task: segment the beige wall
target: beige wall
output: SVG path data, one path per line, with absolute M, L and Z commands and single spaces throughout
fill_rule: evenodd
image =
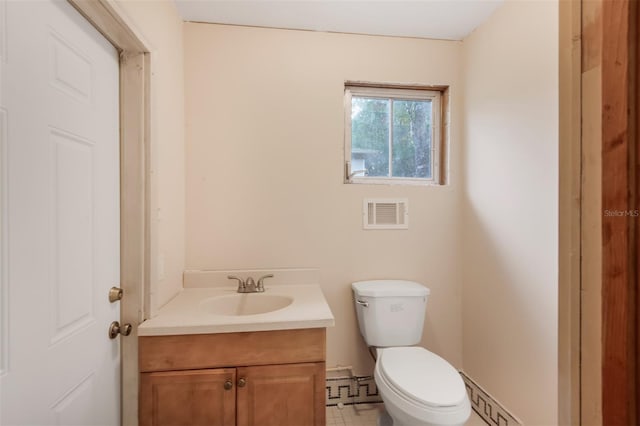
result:
M 185 214 L 184 119 L 183 24 L 172 0 L 146 1 L 118 0 L 118 4 L 132 21 L 151 49 L 151 117 L 150 200 L 151 232 L 150 239 L 151 249 L 150 282 L 151 296 L 149 309 L 152 313 L 170 299 L 181 289 L 185 255 L 184 241 L 185 237 Z
M 336 326 L 328 331 L 328 365 L 354 365 L 357 374 L 370 374 L 372 365 L 357 329 L 350 287 L 351 281 L 375 278 L 403 278 L 423 282 L 432 289 L 425 326 L 424 344 L 457 366 L 462 367 L 461 262 L 458 237 L 460 188 L 459 159 L 461 147 L 459 126 L 451 127 L 451 185 L 442 187 L 343 185 L 343 89 L 345 80 L 363 80 L 385 82 L 408 82 L 451 85 L 451 122 L 461 122 L 461 42 L 453 42 L 280 30 L 188 23 L 185 27 L 185 72 L 187 163 L 187 269 L 223 269 L 319 267 L 322 287 L 336 319 Z M 410 212 L 410 229 L 406 231 L 362 231 L 362 202 L 365 197 L 408 197 Z
M 558 267 L 558 3 L 554 1 L 526 1 L 508 0 L 492 17 L 464 41 L 465 92 L 464 97 L 464 154 L 465 188 L 462 242 L 464 249 L 463 304 L 464 370 L 527 425 L 549 425 L 557 423 L 557 314 Z

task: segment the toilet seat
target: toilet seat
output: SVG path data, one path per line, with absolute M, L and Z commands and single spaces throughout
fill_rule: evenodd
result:
M 421 347 L 393 347 L 389 348 L 377 348 L 378 354 L 374 375 L 376 383 L 386 409 L 398 425 L 464 425 L 471 413 L 471 405 L 463 382 L 458 372 L 445 360 Z M 438 391 L 447 388 L 442 394 Z
M 467 398 L 464 382 L 458 372 L 444 359 L 422 347 L 393 347 L 383 349 L 378 353 L 379 374 L 384 378 L 385 382 L 399 394 L 419 405 L 434 408 L 456 407 Z

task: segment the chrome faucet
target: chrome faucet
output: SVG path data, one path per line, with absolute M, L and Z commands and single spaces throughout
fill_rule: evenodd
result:
M 257 290 L 255 282 L 253 278 L 252 277 L 248 277 L 245 282 L 245 287 L 243 292 L 248 293 L 258 292 L 257 291 Z
M 257 284 L 251 276 L 244 280 L 236 276 L 230 275 L 227 276 L 228 279 L 237 280 L 238 284 L 237 293 L 248 293 L 265 292 L 264 280 L 268 278 L 272 278 L 275 276 L 272 274 L 268 274 L 259 278 Z

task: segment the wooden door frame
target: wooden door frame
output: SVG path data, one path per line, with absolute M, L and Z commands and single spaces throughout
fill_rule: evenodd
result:
M 124 291 L 121 307 L 120 323 L 130 323 L 134 326 L 131 335 L 121 338 L 122 382 L 122 425 L 138 425 L 138 393 L 139 389 L 137 327 L 144 319 L 149 283 L 150 244 L 149 197 L 150 114 L 149 97 L 150 93 L 151 57 L 149 46 L 114 0 L 68 0 L 91 24 L 113 44 L 120 54 L 120 223 L 120 257 L 121 279 L 120 286 Z
M 559 201 L 558 296 L 558 424 L 565 425 L 580 424 L 580 394 L 581 308 L 581 257 L 582 241 L 581 228 L 582 154 L 581 125 L 582 97 L 581 76 L 582 54 L 581 49 L 582 17 L 581 0 L 559 1 L 559 165 Z
M 638 21 L 636 0 L 604 0 L 602 10 L 602 206 L 603 211 L 602 224 L 602 410 L 603 422 L 609 425 L 624 425 L 637 424 L 638 416 L 637 365 L 638 361 L 637 338 L 637 269 L 639 234 L 637 213 L 640 207 L 638 193 L 638 177 L 637 169 L 640 164 L 636 128 L 638 118 L 636 104 L 638 79 L 636 66 L 638 37 L 637 30 Z M 606 212 L 617 212 L 613 216 Z
M 559 380 L 558 384 L 559 424 L 580 424 L 584 421 L 616 425 L 636 424 L 640 419 L 638 402 L 640 378 L 638 363 L 640 339 L 638 339 L 640 294 L 637 290 L 638 279 L 637 266 L 640 254 L 640 219 L 636 215 L 640 206 L 638 192 L 640 185 L 640 156 L 637 133 L 640 120 L 640 108 L 636 108 L 640 93 L 638 61 L 640 45 L 638 30 L 638 0 L 560 0 L 560 119 L 559 306 Z M 589 244 L 584 244 L 589 229 L 582 227 L 587 214 L 593 220 L 595 215 L 602 238 L 589 237 Z M 585 254 L 589 254 L 589 262 L 598 262 L 602 270 L 601 277 L 583 276 Z M 582 367 L 584 350 L 601 352 L 595 357 L 589 356 L 590 363 L 597 359 L 598 364 Z M 597 365 L 602 367 L 594 381 L 589 372 L 589 384 L 585 380 L 584 373 Z M 583 418 L 586 405 L 595 417 Z M 589 312 L 583 312 L 587 292 L 589 296 Z M 585 155 L 598 156 L 585 164 Z M 602 209 L 598 212 L 588 211 L 596 206 Z M 597 123 L 584 127 L 584 121 Z M 585 172 L 590 183 L 585 187 Z M 589 81 L 582 80 L 588 71 Z M 590 96 L 585 97 L 585 86 Z M 596 313 L 602 317 L 591 318 Z M 600 134 L 592 134 L 595 128 Z M 598 313 L 592 309 L 599 306 Z

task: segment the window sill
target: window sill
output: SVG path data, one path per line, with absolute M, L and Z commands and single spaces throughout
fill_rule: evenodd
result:
M 356 177 L 344 181 L 345 184 L 360 184 L 383 185 L 395 185 L 418 186 L 445 186 L 445 185 L 434 180 L 422 179 L 400 178 L 361 178 Z

